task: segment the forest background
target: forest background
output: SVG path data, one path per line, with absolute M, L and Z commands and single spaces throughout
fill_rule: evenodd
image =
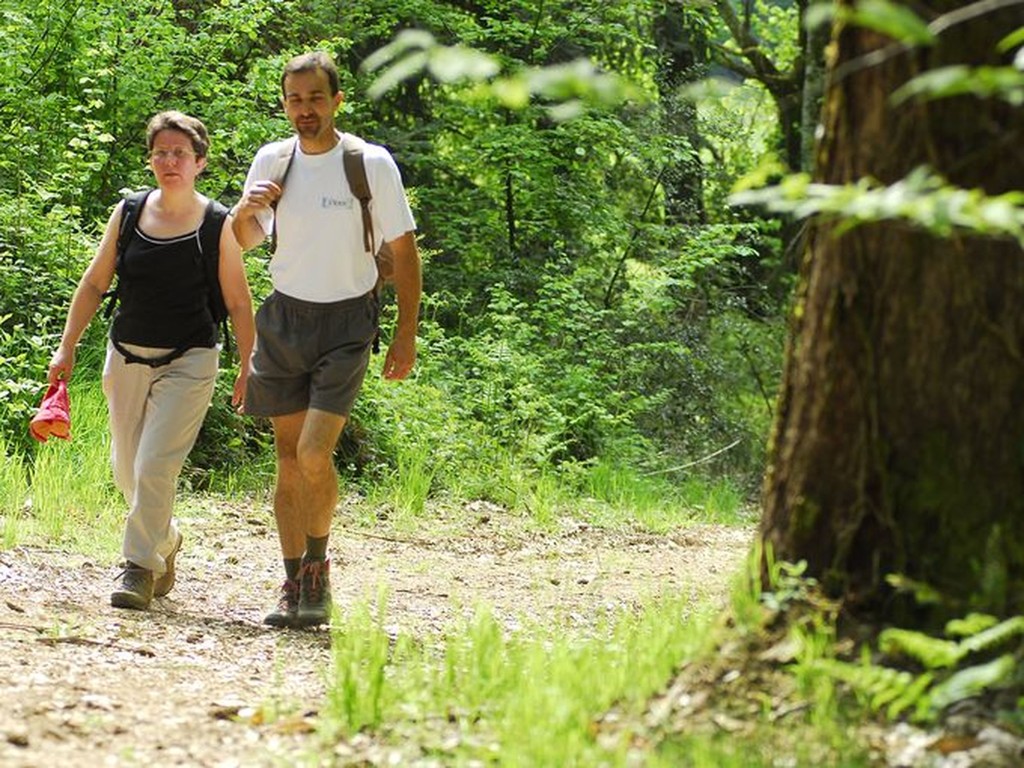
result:
M 255 0 L 122 3 L 12 0 L 3 7 L 0 115 L 7 139 L 0 147 L 0 429 L 9 525 L 40 467 L 26 425 L 43 391 L 46 366 L 59 337 L 71 293 L 120 194 L 152 183 L 146 164 L 145 123 L 154 112 L 174 107 L 202 118 L 212 133 L 212 150 L 200 190 L 229 204 L 237 199 L 255 148 L 290 132 L 279 105 L 279 71 L 290 56 L 317 47 L 337 57 L 347 97 L 337 125 L 390 148 L 401 167 L 417 217 L 426 284 L 419 361 L 413 380 L 395 387 L 371 373 L 337 456 L 345 480 L 365 493 L 389 493 L 398 506 L 416 512 L 429 497 L 480 499 L 541 514 L 562 502 L 631 507 L 651 524 L 742 503 L 758 490 L 782 358 L 783 316 L 795 268 L 786 255 L 793 229 L 726 203 L 738 179 L 799 169 L 801 139 L 814 125 L 800 122 L 805 39 L 794 3 L 495 2 Z M 198 490 L 266 489 L 273 478 L 269 424 L 235 415 L 227 402 L 236 362 L 223 368 L 217 394 L 184 478 Z M 97 317 L 82 340 L 71 399 L 82 413 L 102 402 L 99 386 L 107 323 Z M 265 251 L 247 258 L 255 297 L 268 293 Z M 368 71 L 366 59 L 390 43 L 393 68 Z M 422 34 L 393 45 L 396 33 L 411 29 Z M 736 55 L 744 34 L 748 57 Z
M 94 321 L 81 345 L 72 391 L 75 440 L 37 446 L 26 435 L 72 291 L 121 192 L 149 184 L 143 129 L 153 112 L 175 107 L 203 118 L 214 138 L 202 191 L 231 204 L 257 146 L 290 133 L 279 106 L 280 67 L 293 54 L 320 47 L 338 58 L 347 98 L 338 126 L 390 147 L 399 162 L 417 215 L 426 276 L 419 364 L 407 383 L 383 383 L 377 359 L 336 457 L 360 523 L 430 522 L 423 512 L 491 503 L 547 530 L 566 520 L 659 532 L 693 521 L 761 524 L 752 560 L 729 614 L 741 641 L 720 644 L 706 682 L 711 690 L 745 677 L 730 667 L 737 656 L 772 663 L 788 664 L 810 706 L 755 692 L 753 708 L 774 734 L 777 719 L 806 710 L 815 736 L 792 738 L 797 747 L 833 744 L 839 765 L 855 765 L 834 692 L 837 679 L 857 691 L 856 724 L 865 710 L 927 722 L 969 698 L 982 705 L 979 728 L 998 718 L 1022 734 L 1021 499 L 1022 392 L 1019 373 L 1022 219 L 1019 186 L 1024 20 L 1020 0 L 914 3 L 825 3 L 713 0 L 686 2 L 323 2 L 186 0 L 136 3 L 10 0 L 0 14 L 0 117 L 8 138 L 0 147 L 0 549 L 42 541 L 114 553 L 122 514 L 110 483 L 100 380 L 106 323 Z M 236 415 L 227 404 L 235 363 L 224 366 L 215 400 L 183 480 L 188 489 L 263 503 L 274 474 L 268 424 Z M 941 640 L 899 627 L 881 633 L 887 653 L 837 642 L 835 604 L 818 601 L 818 578 L 829 591 L 914 630 L 944 628 Z M 629 658 L 635 666 L 664 648 L 639 697 L 648 697 L 685 656 L 679 648 L 640 633 Z M 606 679 L 571 660 L 573 696 L 553 696 L 551 704 L 621 701 L 621 686 L 597 698 L 575 684 Z M 367 630 L 337 634 L 335 652 L 372 635 L 378 645 L 347 649 L 385 666 L 389 637 Z M 676 607 L 644 615 L 677 643 L 705 632 L 678 628 Z M 828 99 L 819 109 L 829 25 L 812 21 L 835 12 Z M 593 738 L 593 711 L 573 720 L 577 741 L 550 734 L 565 750 Z M 368 719 L 346 715 L 350 731 L 382 722 L 380 691 L 370 691 Z M 268 293 L 265 251 L 247 259 L 255 295 Z M 773 419 L 777 426 L 761 509 L 756 505 Z M 497 635 L 489 624 L 473 651 L 490 660 Z M 781 183 L 740 197 L 767 208 L 735 207 L 736 189 Z M 813 180 L 806 172 L 820 122 L 824 125 Z M 530 698 L 523 722 L 549 724 Z M 888 653 L 911 671 L 871 665 Z M 801 276 L 795 311 L 788 313 L 799 260 Z M 793 631 L 781 639 L 779 612 L 788 612 Z M 541 637 L 537 658 L 561 656 Z M 471 662 L 472 696 L 486 689 Z M 793 333 L 782 371 L 786 319 Z M 745 667 L 747 679 L 780 686 Z M 447 707 L 449 675 L 436 698 Z M 1020 738 L 1007 751 L 1019 765 Z M 416 681 L 399 670 L 387 682 Z

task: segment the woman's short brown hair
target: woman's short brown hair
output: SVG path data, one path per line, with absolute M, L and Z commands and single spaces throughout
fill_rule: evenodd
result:
M 150 119 L 147 128 L 147 147 L 151 152 L 157 134 L 164 130 L 174 130 L 182 133 L 189 137 L 195 155 L 200 158 L 206 158 L 210 142 L 206 127 L 200 120 L 176 110 L 169 110 L 157 114 Z

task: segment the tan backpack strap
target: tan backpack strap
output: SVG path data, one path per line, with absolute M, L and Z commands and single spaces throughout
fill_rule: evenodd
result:
M 278 185 L 282 190 L 282 197 L 285 186 L 285 182 L 289 173 L 295 153 L 298 141 L 297 137 L 293 136 L 282 142 L 276 153 L 269 175 L 269 180 Z M 275 214 L 271 238 L 271 253 L 276 252 L 278 228 L 278 220 Z M 280 198 L 271 205 L 275 212 Z
M 361 206 L 365 250 L 372 255 L 375 254 L 373 227 L 369 206 L 372 197 L 367 179 L 363 156 L 366 142 L 350 134 L 344 134 L 341 138 L 343 150 L 343 164 L 346 177 L 353 193 L 359 201 Z

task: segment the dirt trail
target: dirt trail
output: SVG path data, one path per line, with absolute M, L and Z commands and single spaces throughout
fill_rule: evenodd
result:
M 186 544 L 178 560 L 178 586 L 144 613 L 112 609 L 108 602 L 116 569 L 65 552 L 23 548 L 0 553 L 0 765 L 21 768 L 29 766 L 265 766 L 316 762 L 311 754 L 323 746 L 313 730 L 331 662 L 328 631 L 278 631 L 260 624 L 281 577 L 276 538 L 267 510 L 218 505 L 182 519 Z M 559 619 L 583 632 L 605 607 L 631 606 L 663 592 L 721 597 L 750 543 L 751 530 L 698 525 L 663 535 L 611 532 L 571 523 L 552 535 L 527 532 L 497 509 L 477 509 L 471 533 L 428 540 L 359 532 L 342 517 L 332 539 L 334 596 L 340 607 L 375 598 L 381 586 L 388 590 L 386 627 L 391 631 L 421 635 L 440 632 L 484 601 L 511 627 L 518 619 Z M 343 761 L 372 759 L 376 745 L 360 740 L 336 747 Z

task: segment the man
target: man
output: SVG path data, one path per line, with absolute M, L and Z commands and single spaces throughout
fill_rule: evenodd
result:
M 277 468 L 274 509 L 286 575 L 277 606 L 264 620 L 271 626 L 311 626 L 328 623 L 330 606 L 328 538 L 339 489 L 332 454 L 362 383 L 377 330 L 376 263 L 365 247 L 361 207 L 351 190 L 343 168 L 342 148 L 333 117 L 343 101 L 336 67 L 328 55 L 318 52 L 298 56 L 287 63 L 282 76 L 283 108 L 298 138 L 284 187 L 271 180 L 283 142 L 270 143 L 259 150 L 248 173 L 243 196 L 235 208 L 232 228 L 243 249 L 252 249 L 274 231 L 277 245 L 269 266 L 274 290 L 257 312 L 257 338 L 245 400 L 247 414 L 271 417 L 275 439 Z M 383 376 L 403 380 L 413 368 L 421 288 L 420 261 L 414 234 L 415 225 L 394 159 L 383 147 L 367 144 L 362 155 L 372 197 L 373 248 L 386 241 L 393 256 L 398 317 L 393 339 L 385 356 Z

